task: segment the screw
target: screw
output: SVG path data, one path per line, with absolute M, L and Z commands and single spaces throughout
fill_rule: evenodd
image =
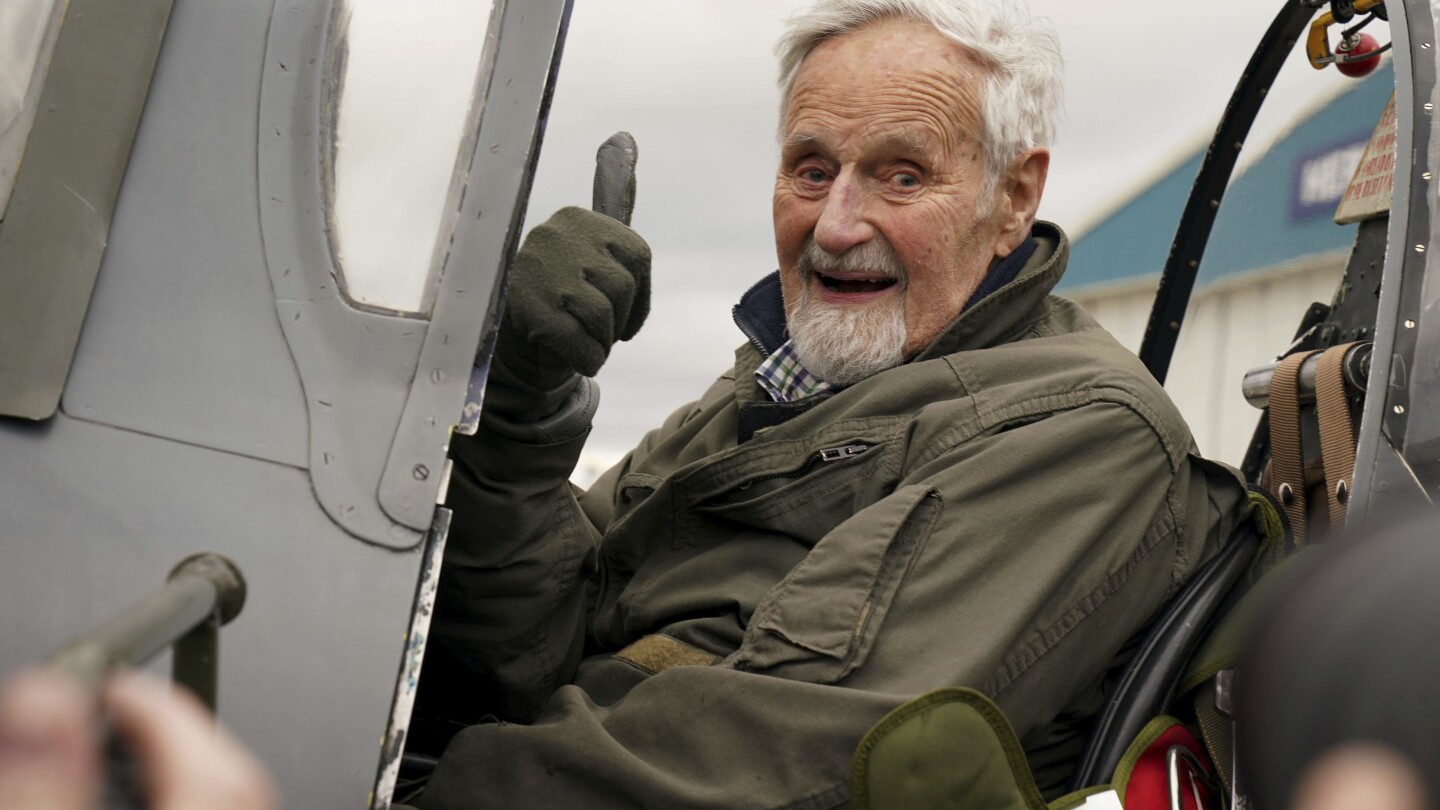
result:
M 423 481 L 427 480 L 430 473 L 428 467 L 423 464 L 418 464 L 413 467 L 412 472 L 413 476 L 416 480 Z

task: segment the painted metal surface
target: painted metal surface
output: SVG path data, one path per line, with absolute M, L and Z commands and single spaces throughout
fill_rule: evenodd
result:
M 1440 380 L 1436 347 L 1440 345 L 1440 325 L 1435 316 L 1435 300 L 1440 294 L 1440 267 L 1436 267 L 1435 221 L 1433 211 L 1436 172 L 1440 172 L 1440 135 L 1433 123 L 1440 93 L 1437 89 L 1437 13 L 1426 0 L 1387 3 L 1396 69 L 1395 104 L 1396 110 L 1395 167 L 1386 257 L 1376 327 L 1374 356 L 1357 446 L 1354 487 L 1349 508 L 1350 524 L 1431 504 L 1440 485 L 1440 412 L 1433 406 L 1433 393 Z
M 560 47 L 569 16 L 570 0 L 512 0 L 504 5 L 503 36 L 494 41 L 496 56 L 491 74 L 480 82 L 485 89 L 483 113 L 472 159 L 466 172 L 471 188 L 458 199 L 458 222 L 442 268 L 439 293 L 414 379 L 381 482 L 379 499 L 387 514 L 402 525 L 427 528 L 434 505 L 434 474 L 445 462 L 451 428 L 459 421 L 477 354 L 474 347 L 486 341 L 480 360 L 485 363 L 502 310 L 503 272 L 514 257 L 559 59 Z
M 303 388 L 309 428 L 308 469 L 317 500 L 335 522 L 358 539 L 392 548 L 411 548 L 418 544 L 429 521 L 417 527 L 398 524 L 384 514 L 374 496 L 428 325 L 419 320 L 356 310 L 339 293 L 327 227 L 324 161 L 328 154 L 326 70 L 327 39 L 334 17 L 330 0 L 281 0 L 275 4 L 261 63 L 257 142 L 260 222 L 265 258 L 279 322 Z
M 70 0 L 38 101 L 39 108 L 0 230 L 0 415 L 34 419 L 47 419 L 57 410 L 106 243 L 117 198 L 171 9 L 172 0 L 135 0 L 121 4 L 98 0 Z
M 436 599 L 442 562 L 452 514 L 450 509 L 436 509 L 435 519 L 426 541 L 411 621 L 399 670 L 388 728 L 383 739 L 376 786 L 369 798 L 369 807 L 373 810 L 384 810 L 393 799 L 399 775 L 412 712 L 418 690 L 419 680 Z
M 67 416 L 304 469 L 308 464 L 309 427 L 303 390 L 277 317 L 261 236 L 256 139 L 261 63 L 274 3 L 191 0 L 175 6 L 99 276 L 63 402 Z
M 568 6 L 564 0 L 497 3 L 471 114 L 479 117 L 446 198 L 453 234 L 430 321 L 356 309 L 335 290 L 325 206 L 326 47 L 334 18 L 332 0 L 183 0 L 175 5 L 118 200 L 98 282 L 60 410 L 46 421 L 0 420 L 0 676 L 35 660 L 163 582 L 173 561 L 202 550 L 226 555 L 244 571 L 250 595 L 243 614 L 221 633 L 219 715 L 275 774 L 287 807 L 354 807 L 385 800 L 379 765 L 402 746 L 414 684 L 404 676 L 418 665 L 444 535 L 434 520 L 446 477 L 449 427 L 460 421 L 477 344 L 495 328 L 503 269 L 513 253 Z M 392 467 L 404 474 L 397 483 L 382 475 Z
M 1 558 L 0 598 L 0 674 L 39 660 L 59 643 L 103 622 L 143 592 L 160 585 L 178 557 L 209 550 L 230 558 L 245 572 L 249 593 L 244 612 L 224 629 L 218 679 L 220 716 L 274 773 L 288 807 L 360 807 L 373 787 L 380 742 L 386 728 L 421 564 L 419 552 L 398 553 L 355 541 L 317 507 L 304 470 L 68 418 L 62 414 L 44 424 L 0 423 Z M 168 661 L 155 662 L 163 675 Z
M 110 669 L 123 666 L 138 666 L 172 645 L 175 681 L 189 688 L 212 712 L 216 705 L 216 671 L 219 626 L 236 618 L 245 602 L 245 579 L 230 561 L 216 554 L 200 553 L 183 559 L 172 571 L 165 585 L 143 596 L 122 611 L 56 651 L 46 662 L 69 674 L 93 692 L 98 691 Z

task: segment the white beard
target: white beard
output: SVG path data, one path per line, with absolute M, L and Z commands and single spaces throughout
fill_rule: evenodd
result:
M 812 238 L 808 240 L 798 263 L 801 284 L 798 299 L 787 314 L 787 325 L 798 359 L 811 374 L 834 385 L 847 386 L 902 363 L 907 334 L 904 305 L 905 270 L 892 246 L 881 235 L 836 257 L 822 251 Z M 865 305 L 837 305 L 818 300 L 812 293 L 812 276 L 817 271 L 861 270 L 889 275 L 899 280 L 886 296 Z

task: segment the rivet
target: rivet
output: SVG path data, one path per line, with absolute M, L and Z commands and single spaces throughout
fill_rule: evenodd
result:
M 1395 405 L 1393 408 L 1394 413 L 1399 414 L 1405 414 L 1405 407 L 1402 405 Z
M 1289 483 L 1281 483 L 1278 488 L 1277 493 L 1283 504 L 1288 505 L 1292 503 L 1294 499 L 1294 493 Z
M 1416 321 L 1407 319 L 1404 323 L 1404 326 L 1409 329 L 1412 329 L 1416 327 Z
M 1425 253 L 1425 246 L 1422 244 L 1417 244 L 1414 248 L 1417 253 Z
M 1178 321 L 1171 321 L 1169 324 L 1169 329 L 1176 330 L 1180 329 L 1181 325 Z

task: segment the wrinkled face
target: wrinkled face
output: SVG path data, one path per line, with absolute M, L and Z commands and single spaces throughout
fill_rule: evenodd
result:
M 888 18 L 819 44 L 799 68 L 786 111 L 773 205 L 777 250 L 789 327 L 807 367 L 820 377 L 844 384 L 896 364 L 925 348 L 958 314 L 996 257 L 999 228 L 980 207 L 984 178 L 979 112 L 980 68 L 958 47 L 927 25 Z M 816 355 L 845 352 L 886 340 L 899 344 L 876 352 L 889 357 L 870 369 L 844 369 L 848 358 Z M 903 322 L 903 337 L 894 337 Z

